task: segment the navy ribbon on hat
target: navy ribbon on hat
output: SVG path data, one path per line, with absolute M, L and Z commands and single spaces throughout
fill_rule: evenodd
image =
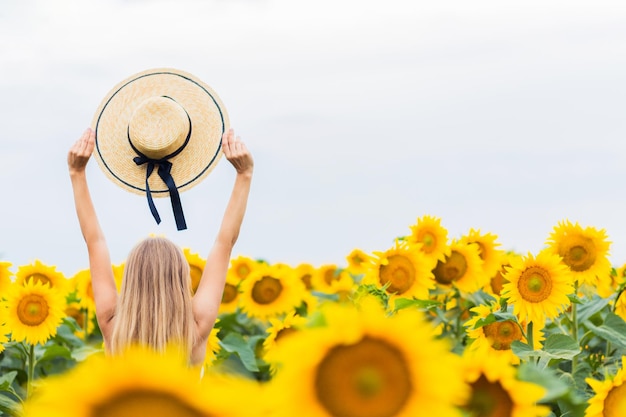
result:
M 178 231 L 187 229 L 179 193 L 176 185 L 171 173 L 172 163 L 168 160 L 179 154 L 186 146 L 191 136 L 192 129 L 190 115 L 186 113 L 189 120 L 189 131 L 183 144 L 174 152 L 159 159 L 152 159 L 140 152 L 132 143 L 130 136 L 129 127 L 127 131 L 128 138 L 131 148 L 139 155 L 132 160 L 139 166 L 147 163 L 145 186 L 146 184 L 146 194 L 149 207 L 152 214 L 157 224 L 160 224 L 161 219 L 154 203 L 149 186 L 149 178 L 158 164 L 158 175 L 167 186 L 170 196 L 171 203 Z

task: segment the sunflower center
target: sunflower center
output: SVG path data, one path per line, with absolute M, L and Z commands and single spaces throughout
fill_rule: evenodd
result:
M 333 281 L 338 280 L 339 276 L 338 272 L 337 270 L 333 268 L 328 268 L 330 269 L 325 270 L 323 276 L 324 281 L 327 285 L 331 285 Z
M 286 327 L 284 328 L 279 330 L 276 335 L 275 340 L 276 341 L 277 341 L 287 336 L 297 332 L 298 331 L 294 328 L 290 327 Z
M 325 410 L 333 417 L 388 417 L 397 415 L 402 409 L 410 398 L 413 388 L 410 373 L 404 355 L 395 347 L 383 340 L 366 337 L 353 345 L 341 345 L 331 348 L 319 365 L 315 379 L 315 389 L 317 397 Z
M 548 298 L 551 293 L 552 287 L 552 282 L 549 272 L 542 268 L 535 266 L 531 266 L 522 272 L 518 282 L 518 289 L 523 299 L 529 302 L 538 303 Z
M 603 416 L 608 417 L 623 417 L 626 413 L 626 385 L 623 384 L 618 386 L 614 387 L 609 391 L 607 396 L 604 401 Z
M 569 245 L 561 248 L 560 253 L 564 263 L 570 267 L 574 271 L 578 272 L 586 270 L 595 264 L 597 253 L 592 240 L 581 236 Z
M 197 409 L 190 404 L 186 403 L 179 398 L 169 393 L 150 391 L 139 390 L 123 392 L 109 399 L 104 403 L 94 406 L 91 413 L 91 417 L 133 417 L 143 415 L 157 417 L 169 417 L 173 416 L 182 417 L 207 417 L 205 413 Z
M 483 332 L 485 336 L 491 343 L 492 348 L 496 350 L 510 350 L 512 341 L 518 341 L 522 339 L 522 333 L 520 328 L 513 320 L 506 320 L 508 321 L 497 322 L 486 325 L 483 328 Z
M 423 244 L 422 248 L 422 252 L 429 253 L 433 252 L 436 247 L 437 240 L 435 235 L 429 231 L 425 231 L 420 237 L 419 239 L 422 243 Z
M 312 289 L 312 284 L 311 282 L 312 276 L 310 273 L 306 273 L 300 277 L 301 281 L 303 282 L 305 286 L 308 290 Z
M 225 285 L 221 302 L 222 304 L 226 304 L 230 303 L 236 299 L 238 294 L 238 290 L 237 289 L 234 285 L 227 283 Z
M 467 261 L 463 254 L 453 250 L 450 255 L 446 257 L 444 261 L 438 261 L 433 273 L 437 282 L 444 285 L 448 285 L 464 276 L 467 270 Z
M 471 397 L 464 408 L 468 411 L 470 416 L 489 417 L 511 417 L 514 404 L 507 391 L 503 388 L 499 382 L 490 382 L 483 374 L 477 381 L 471 384 Z
M 48 304 L 45 298 L 37 294 L 28 294 L 19 301 L 17 308 L 17 315 L 21 323 L 22 323 L 28 326 L 37 326 L 44 322 L 48 316 Z
M 379 272 L 379 280 L 381 285 L 389 284 L 386 291 L 390 293 L 402 294 L 411 288 L 416 279 L 416 273 L 414 265 L 406 256 L 400 255 L 392 255 L 387 258 L 388 262 L 386 265 L 381 265 Z
M 34 284 L 38 283 L 47 284 L 52 288 L 53 284 L 49 277 L 40 273 L 33 273 L 35 274 L 29 276 L 26 280 L 27 281 L 32 279 Z
M 490 281 L 490 285 L 492 290 L 495 295 L 500 295 L 501 292 L 504 284 L 507 280 L 504 277 L 505 270 L 503 266 L 499 271 L 498 270 L 492 279 Z
M 269 276 L 264 276 L 258 281 L 254 285 L 252 291 L 252 298 L 256 303 L 261 304 L 269 304 L 275 301 L 280 295 L 282 291 L 283 287 L 280 280 Z
M 477 245 L 480 258 L 484 261 L 487 255 L 487 249 L 485 245 L 481 242 L 475 241 L 477 242 L 472 242 Z

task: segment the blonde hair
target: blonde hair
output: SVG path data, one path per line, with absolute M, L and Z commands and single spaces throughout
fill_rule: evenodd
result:
M 163 352 L 175 344 L 190 356 L 196 337 L 196 331 L 191 302 L 191 281 L 188 263 L 181 249 L 168 239 L 160 237 L 149 237 L 136 245 L 130 252 L 126 262 L 120 294 L 117 304 L 109 350 L 110 354 L 117 354 L 134 344 L 144 345 Z

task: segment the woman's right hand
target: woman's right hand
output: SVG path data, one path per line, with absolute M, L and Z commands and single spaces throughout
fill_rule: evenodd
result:
M 254 162 L 251 154 L 244 143 L 240 139 L 238 136 L 236 137 L 232 128 L 223 134 L 222 141 L 222 147 L 224 154 L 227 159 L 233 166 L 236 170 L 238 174 L 243 174 L 252 175 Z
M 95 132 L 89 127 L 73 145 L 68 153 L 67 161 L 70 174 L 84 172 L 86 166 L 90 158 L 95 146 Z

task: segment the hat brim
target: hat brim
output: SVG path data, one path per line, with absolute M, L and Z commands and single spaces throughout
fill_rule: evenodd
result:
M 225 107 L 219 97 L 208 85 L 189 73 L 169 68 L 160 68 L 141 72 L 131 76 L 117 84 L 107 95 L 101 103 L 92 122 L 96 137 L 95 157 L 104 173 L 115 183 L 128 191 L 139 194 L 146 194 L 146 165 L 137 165 L 132 159 L 137 156 L 128 139 L 128 125 L 135 109 L 146 99 L 157 96 L 166 96 L 172 98 L 183 107 L 190 117 L 192 129 L 189 140 L 183 151 L 168 160 L 172 163 L 171 174 L 180 193 L 196 185 L 210 173 L 222 156 L 221 145 L 222 134 L 229 128 L 229 120 Z M 148 180 L 150 192 L 155 197 L 169 197 L 169 190 L 155 172 Z

